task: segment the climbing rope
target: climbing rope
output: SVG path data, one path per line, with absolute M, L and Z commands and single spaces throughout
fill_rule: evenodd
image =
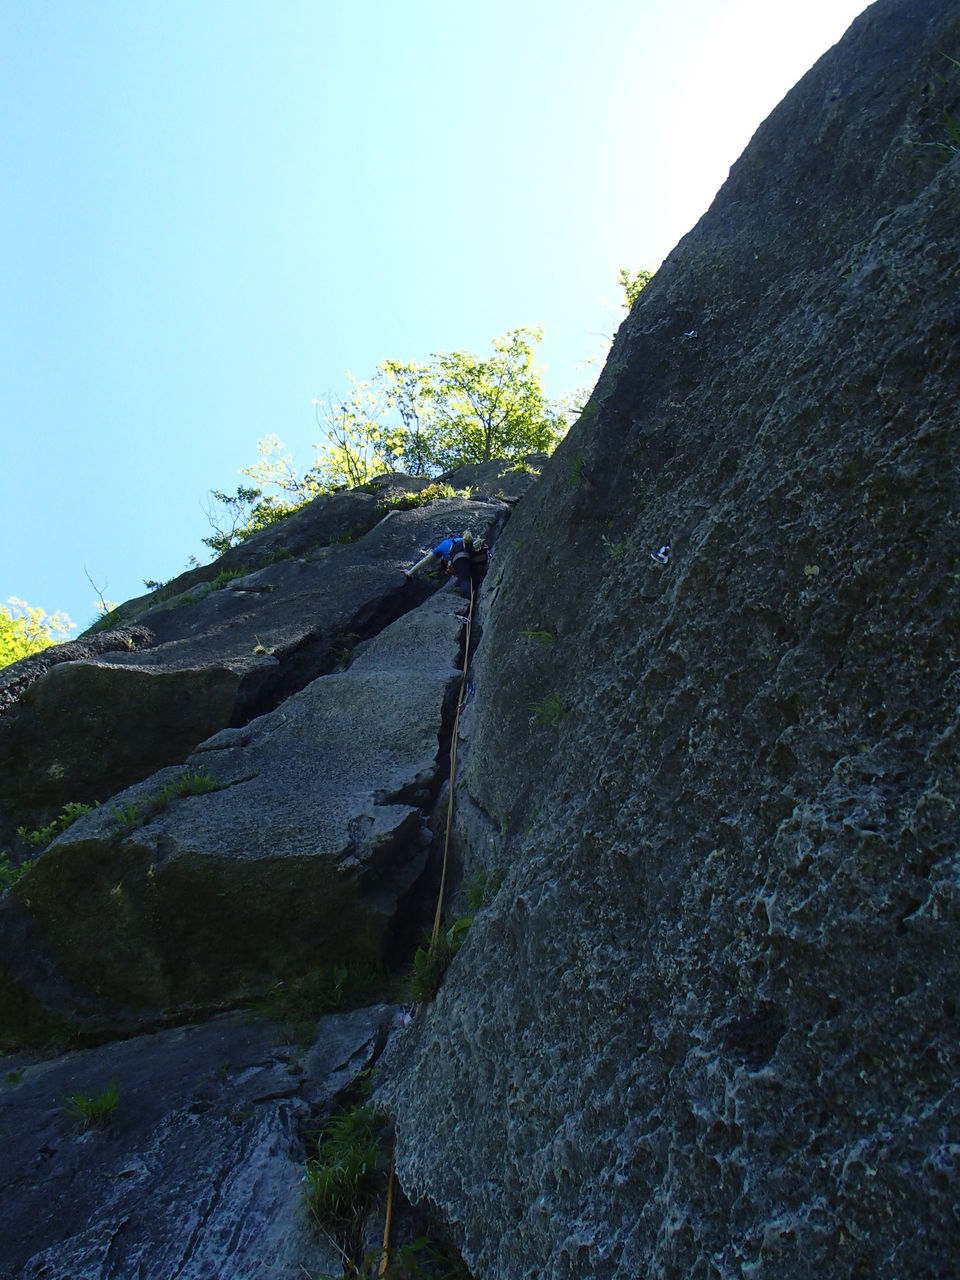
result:
M 377 1276 L 383 1277 L 387 1269 L 389 1260 L 389 1245 L 393 1207 L 397 1142 L 395 1134 L 394 1138 L 388 1186 L 386 1210 L 381 1259 Z
M 453 727 L 450 754 L 449 790 L 447 821 L 442 863 L 440 886 L 434 922 L 429 949 L 431 953 L 435 948 L 440 928 L 449 856 L 449 851 L 454 805 L 454 786 L 460 715 L 463 709 L 470 655 L 470 644 L 475 594 L 472 580 L 464 650 L 464 661 L 456 713 Z
M 448 808 L 439 893 L 429 951 L 433 952 L 439 935 L 449 857 L 449 851 L 454 805 L 454 786 L 460 715 L 463 709 L 467 683 L 467 675 L 470 657 L 470 646 L 475 593 L 472 581 L 465 636 L 463 668 L 451 740 Z M 394 1193 L 397 1140 L 394 1134 L 394 1139 L 389 1178 L 382 1252 L 378 1274 L 381 1278 L 387 1270 L 389 1258 L 389 1245 Z

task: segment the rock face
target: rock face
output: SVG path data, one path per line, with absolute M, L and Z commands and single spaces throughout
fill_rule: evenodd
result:
M 134 601 L 117 611 L 137 619 L 134 633 L 120 632 L 136 649 L 111 644 L 110 650 L 91 657 L 88 638 L 60 648 L 59 657 L 74 650 L 73 660 L 59 662 L 34 679 L 44 655 L 13 666 L 4 676 L 19 696 L 0 708 L 0 842 L 10 842 L 17 827 L 44 826 L 66 803 L 102 801 L 166 765 L 180 762 L 197 744 L 224 727 L 241 725 L 334 667 L 346 651 L 425 599 L 426 587 L 405 580 L 402 570 L 447 532 L 458 532 L 470 522 L 478 536 L 492 538 L 510 509 L 501 502 L 442 501 L 409 511 L 377 509 L 372 495 L 356 494 L 360 517 L 374 526 L 351 541 L 320 545 L 310 541 L 333 529 L 327 503 L 342 524 L 342 494 L 320 499 L 233 549 L 219 562 L 222 587 L 194 579 L 213 565 L 184 576 L 189 587 L 148 608 Z M 235 563 L 242 552 L 246 566 Z
M 960 3 L 877 0 L 760 128 L 712 207 L 639 296 L 585 414 L 514 509 L 480 599 L 481 640 L 460 725 L 453 880 L 486 873 L 490 889 L 436 997 L 383 1053 L 377 1099 L 397 1120 L 397 1175 L 408 1197 L 444 1219 L 483 1280 L 813 1280 L 955 1276 L 960 1235 L 960 863 L 957 393 L 960 380 L 960 156 L 943 144 L 959 108 Z M 9 1277 L 292 1276 L 336 1267 L 305 1246 L 295 1219 L 295 1122 L 380 1050 L 382 1010 L 355 1014 L 341 1054 L 321 1038 L 305 1062 L 306 1085 L 274 1043 L 212 1015 L 321 959 L 395 955 L 443 804 L 444 757 L 460 642 L 452 593 L 405 582 L 399 571 L 446 532 L 496 530 L 530 476 L 474 474 L 475 497 L 380 518 L 374 495 L 347 495 L 270 530 L 263 556 L 220 591 L 208 566 L 162 602 L 130 602 L 119 618 L 139 647 L 16 672 L 0 718 L 0 802 L 7 830 L 87 794 L 106 803 L 58 836 L 0 902 L 0 1037 L 9 1050 L 0 1124 L 11 1171 L 0 1214 Z M 135 1136 L 70 1135 L 49 1098 L 122 1072 L 144 1113 Z M 64 1028 L 107 1044 L 46 1061 L 22 1049 Z M 205 709 L 162 716 L 189 684 Z M 215 1104 L 202 1114 L 165 1066 Z M 180 795 L 182 778 L 209 778 L 213 791 Z M 90 718 L 67 756 L 68 724 Z M 166 1064 L 148 1083 L 136 1062 Z
M 623 324 L 592 402 L 510 524 L 483 603 L 484 636 L 475 667 L 477 698 L 466 725 L 459 843 L 467 867 L 505 871 L 498 897 L 477 918 L 436 1002 L 406 1035 L 386 1091 L 399 1121 L 399 1177 L 409 1195 L 432 1202 L 455 1227 L 476 1275 L 543 1278 L 945 1276 L 956 1274 L 960 1174 L 958 654 L 957 392 L 960 385 L 960 159 L 932 146 L 960 107 L 960 73 L 941 56 L 960 52 L 960 5 L 879 0 L 762 125 L 709 212 L 669 258 Z
M 439 783 L 444 703 L 457 681 L 458 622 L 450 592 L 443 591 L 394 623 L 370 643 L 346 671 L 317 679 L 271 714 L 211 737 L 179 768 L 166 769 L 72 824 L 0 902 L 0 1044 L 38 1041 L 56 1018 L 88 1035 L 198 1013 L 261 991 L 279 978 L 323 962 L 378 961 L 389 951 L 390 932 L 400 904 L 425 868 L 430 837 L 425 822 Z M 175 796 L 154 816 L 155 798 L 180 779 L 200 777 L 213 789 L 197 795 Z M 53 975 L 40 968 L 40 957 L 52 962 Z
M 397 1011 L 383 1006 L 322 1019 L 314 1048 L 304 1056 L 277 1041 L 274 1027 L 232 1015 L 198 1026 L 177 1028 L 23 1066 L 0 1086 L 0 1131 L 3 1141 L 0 1278 L 89 1277 L 115 1278 L 225 1275 L 262 1280 L 289 1280 L 340 1268 L 336 1250 L 311 1231 L 300 1199 L 304 1150 L 299 1131 L 378 1058 Z M 85 1127 L 64 1108 L 70 1097 L 96 1097 L 112 1084 L 118 1101 L 108 1125 Z
M 281 1027 L 220 1010 L 296 992 L 296 1032 L 356 988 L 395 989 L 395 978 L 368 963 L 404 964 L 437 889 L 431 868 L 432 810 L 441 786 L 465 644 L 459 597 L 435 574 L 408 581 L 401 572 L 439 539 L 466 527 L 493 541 L 517 495 L 535 476 L 498 465 L 482 468 L 465 483 L 484 485 L 484 495 L 401 509 L 425 482 L 388 477 L 386 495 L 403 501 L 386 514 L 379 494 L 330 495 L 243 545 L 246 571 L 222 585 L 236 553 L 118 611 L 121 629 L 88 637 L 8 668 L 0 679 L 0 739 L 5 840 L 22 819 L 47 822 L 67 800 L 104 799 L 36 854 L 20 839 L 15 852 L 31 857 L 19 881 L 0 895 L 0 1141 L 3 1145 L 0 1277 L 230 1276 L 282 1279 L 341 1272 L 340 1247 L 308 1221 L 302 1203 L 306 1139 L 378 1058 L 400 1012 L 383 1004 L 323 1019 L 312 1047 L 291 1048 Z M 93 1098 L 116 1084 L 117 1110 L 103 1128 L 80 1125 L 64 1111 L 71 1097 Z M 424 1226 L 402 1203 L 397 1211 L 411 1241 Z M 94 1046 L 48 1056 L 62 1044 Z

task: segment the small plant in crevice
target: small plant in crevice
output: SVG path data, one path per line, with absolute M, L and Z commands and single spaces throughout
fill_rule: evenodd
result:
M 17 834 L 23 841 L 32 847 L 39 848 L 45 847 L 58 835 L 83 815 L 92 811 L 100 803 L 88 804 L 80 802 L 69 802 L 63 806 L 58 816 L 42 828 L 28 829 L 24 826 L 18 827 Z
M 610 556 L 614 562 L 618 562 L 622 560 L 628 550 L 629 544 L 629 538 L 625 537 L 622 539 L 613 539 L 605 533 L 601 537 L 601 541 Z
M 361 522 L 345 528 L 331 535 L 329 541 L 329 546 L 348 545 L 361 538 L 369 531 L 369 524 Z M 324 545 L 318 543 L 318 549 Z
M 350 632 L 339 632 L 335 638 L 333 644 L 333 656 L 335 663 L 339 666 L 348 666 L 352 658 L 354 649 L 360 638 L 357 634 Z
M 398 494 L 382 500 L 380 506 L 388 510 L 408 511 L 422 507 L 434 501 L 458 497 L 469 500 L 471 493 L 470 489 L 457 490 L 447 483 L 438 481 L 427 485 L 418 492 Z
M 471 912 L 475 914 L 491 903 L 501 887 L 504 877 L 504 873 L 498 869 L 491 871 L 480 871 L 470 878 L 464 885 L 461 891 L 464 902 Z
M 211 581 L 211 590 L 214 591 L 220 590 L 234 580 L 248 576 L 250 571 L 245 567 L 242 566 L 235 569 L 224 569 Z
M 427 1003 L 433 1000 L 455 955 L 459 950 L 472 921 L 472 916 L 464 916 L 455 921 L 448 929 L 439 932 L 435 942 L 418 948 L 414 956 L 414 968 L 410 979 L 409 992 L 411 998 L 418 1003 Z
M 533 640 L 545 643 L 554 643 L 556 639 L 555 635 L 551 632 L 547 630 L 535 629 L 527 629 L 519 631 L 519 638 L 524 639 Z
M 329 963 L 316 966 L 300 976 L 279 982 L 251 1008 L 256 1015 L 269 1018 L 283 1026 L 291 1041 L 305 1047 L 313 1043 L 318 1019 L 325 1014 L 336 1011 L 352 1009 L 390 997 L 392 980 L 382 966 L 371 964 L 350 964 Z
M 531 714 L 529 720 L 530 725 L 544 725 L 558 728 L 570 714 L 571 710 L 560 695 L 552 694 L 545 697 L 538 702 L 530 705 Z
M 383 1153 L 379 1136 L 380 1124 L 372 1106 L 366 1102 L 360 1102 L 328 1118 L 324 1123 L 316 1139 L 315 1152 L 306 1162 L 303 1201 L 308 1214 L 318 1228 L 333 1237 L 349 1266 L 362 1255 L 364 1221 L 374 1197 L 382 1185 Z
M 507 469 L 507 474 L 516 473 L 525 474 L 535 478 L 541 476 L 541 468 L 535 467 L 526 459 L 521 459 L 514 465 Z
M 63 1110 L 71 1118 L 77 1121 L 86 1129 L 95 1126 L 104 1127 L 112 1120 L 119 1100 L 119 1089 L 114 1081 L 107 1088 L 94 1095 L 75 1094 L 69 1095 L 64 1099 Z
M 112 809 L 115 834 L 124 835 L 142 826 L 168 807 L 174 799 L 205 794 L 220 789 L 220 785 L 210 774 L 195 771 L 183 775 L 165 784 L 159 792 L 137 801 L 129 801 Z

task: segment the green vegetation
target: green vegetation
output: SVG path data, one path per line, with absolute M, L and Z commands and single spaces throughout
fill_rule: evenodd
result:
M 0 851 L 0 895 L 18 882 L 28 869 L 30 862 L 18 866 L 13 864 L 7 851 Z
M 629 538 L 625 536 L 621 539 L 613 539 L 605 533 L 601 537 L 601 541 L 614 561 L 618 562 L 624 558 L 629 546 Z
M 211 581 L 211 590 L 215 591 L 223 588 L 229 583 L 234 580 L 248 576 L 250 571 L 245 567 L 241 566 L 234 569 L 224 569 Z
M 359 523 L 344 529 L 330 536 L 330 545 L 348 545 L 364 535 L 368 530 L 369 526 L 364 523 Z
M 491 902 L 501 887 L 503 880 L 503 872 L 499 870 L 489 872 L 479 872 L 466 883 L 461 891 L 465 903 L 472 913 L 477 913 Z
M 42 608 L 30 605 L 17 597 L 10 596 L 6 605 L 0 605 L 0 668 L 68 639 L 68 634 L 75 626 L 65 613 L 46 614 Z
M 403 511 L 415 509 L 425 506 L 433 501 L 458 497 L 469 499 L 471 490 L 457 490 L 447 483 L 435 482 L 426 486 L 417 493 L 402 493 L 383 500 L 381 504 L 386 510 L 399 510 Z
M 626 267 L 619 270 L 618 279 L 624 293 L 626 309 L 630 310 L 645 287 L 653 278 L 655 273 L 641 268 L 632 273 Z
M 13 1085 L 20 1083 L 25 1073 L 25 1068 L 8 1071 L 4 1078 L 6 1084 Z
M 43 828 L 29 829 L 23 826 L 18 827 L 17 834 L 27 844 L 36 848 L 42 848 L 49 844 L 57 834 L 68 828 L 73 822 L 99 805 L 99 801 L 92 805 L 79 802 L 68 802 L 61 810 L 58 816 Z
M 333 644 L 333 657 L 336 664 L 345 667 L 351 661 L 354 649 L 360 637 L 352 632 L 339 632 L 335 638 Z
M 176 798 L 205 794 L 220 789 L 220 785 L 209 773 L 192 772 L 166 783 L 159 792 L 135 802 L 129 801 L 118 807 L 113 807 L 114 829 L 117 834 L 124 835 L 145 824 L 162 811 Z
M 585 464 L 582 456 L 578 454 L 572 456 L 569 461 L 568 468 L 568 486 L 573 489 L 581 478 Z
M 511 472 L 528 475 L 535 478 L 541 476 L 541 468 L 533 466 L 526 458 L 520 460 L 508 470 Z
M 321 1230 L 331 1234 L 348 1260 L 358 1258 L 362 1253 L 364 1220 L 374 1196 L 381 1184 L 382 1153 L 378 1135 L 378 1123 L 372 1107 L 367 1103 L 359 1103 L 327 1119 L 319 1135 L 314 1155 L 307 1161 L 305 1173 L 304 1203 L 310 1217 Z
M 115 1112 L 119 1098 L 119 1091 L 116 1083 L 112 1083 L 100 1093 L 91 1096 L 80 1094 L 67 1095 L 63 1105 L 64 1112 L 73 1119 L 79 1121 L 86 1129 L 95 1125 L 103 1127 L 111 1121 Z
M 543 333 L 539 328 L 519 327 L 493 339 L 491 353 L 484 357 L 464 351 L 434 353 L 426 363 L 384 360 L 367 382 L 351 378 L 348 394 L 313 401 L 322 440 L 307 471 L 301 476 L 276 434 L 259 440 L 260 461 L 240 470 L 253 484 L 239 486 L 234 496 L 213 490 L 214 505 L 206 513 L 215 532 L 204 541 L 217 555 L 323 493 L 345 487 L 363 487 L 380 474 L 399 469 L 417 476 L 435 475 L 462 465 L 552 451 L 565 429 L 564 414 L 547 398 L 534 356 Z
M 414 957 L 414 968 L 410 981 L 410 996 L 418 1003 L 428 1003 L 434 998 L 453 959 L 459 950 L 472 921 L 472 917 L 460 917 L 448 930 L 439 933 L 435 943 L 418 948 Z
M 294 501 L 278 496 L 265 497 L 261 487 L 239 485 L 233 495 L 217 490 L 211 491 L 212 504 L 207 508 L 205 513 L 214 532 L 202 540 L 218 557 L 232 546 L 291 514 L 315 494 Z M 257 443 L 262 454 L 270 453 L 274 447 L 281 448 L 278 438 L 272 435 Z M 292 469 L 292 459 L 287 455 L 274 463 L 280 476 L 285 476 L 286 463 Z M 266 464 L 260 463 L 244 470 L 243 474 L 252 474 Z M 292 483 L 299 485 L 294 475 Z
M 533 629 L 522 630 L 519 634 L 519 638 L 534 640 L 546 643 L 554 643 L 556 638 L 553 633 L 547 630 Z
M 531 724 L 544 725 L 555 727 L 560 726 L 570 714 L 570 710 L 560 695 L 553 694 L 547 696 L 537 703 L 531 704 L 530 709 L 532 713 L 530 719 Z
M 291 1041 L 307 1047 L 315 1039 L 317 1020 L 326 1013 L 360 1007 L 391 996 L 391 979 L 381 967 L 375 965 L 326 963 L 316 967 L 299 977 L 277 983 L 268 994 L 254 1005 L 254 1012 L 286 1026 Z
M 113 604 L 108 607 L 99 611 L 99 615 L 83 634 L 93 634 L 110 630 L 125 625 L 127 619 L 121 606 L 117 604 Z

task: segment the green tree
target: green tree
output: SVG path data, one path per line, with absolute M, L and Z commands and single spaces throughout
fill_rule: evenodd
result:
M 350 389 L 345 398 L 329 394 L 322 400 L 314 399 L 315 417 L 323 435 L 322 441 L 314 446 L 314 462 L 307 474 L 307 480 L 319 493 L 343 486 L 354 488 L 366 483 L 377 475 L 393 468 L 402 451 L 401 431 L 390 420 L 393 398 L 392 389 L 379 374 L 371 381 L 358 380 L 348 373 Z
M 485 462 L 495 458 L 517 458 L 532 452 L 550 452 L 564 432 L 563 416 L 544 393 L 541 372 L 534 363 L 536 347 L 543 337 L 541 328 L 521 327 L 493 340 L 493 353 L 485 359 L 463 351 L 434 354 L 428 367 L 425 402 L 429 409 L 426 427 L 434 464 L 444 470 L 465 464 Z
M 399 420 L 399 434 L 395 442 L 400 444 L 399 462 L 409 474 L 419 476 L 429 474 L 435 461 L 431 434 L 431 366 L 418 363 L 387 360 L 378 365 L 376 376 L 385 389 L 389 403 Z
M 642 291 L 653 278 L 655 273 L 642 268 L 633 273 L 626 268 L 621 268 L 618 277 L 619 284 L 623 287 L 626 308 L 630 310 Z
M 368 382 L 348 376 L 350 385 L 347 395 L 313 400 L 317 424 L 323 434 L 308 470 L 301 476 L 276 434 L 258 440 L 260 460 L 240 472 L 255 483 L 238 487 L 234 495 L 212 490 L 214 504 L 205 512 L 215 532 L 202 541 L 217 554 L 325 492 L 342 487 L 357 487 L 385 472 L 398 469 L 417 476 L 434 475 L 461 465 L 551 451 L 568 425 L 563 409 L 548 400 L 534 356 L 543 330 L 523 326 L 493 339 L 491 354 L 485 358 L 469 352 L 435 353 L 427 363 L 384 360 Z M 265 494 L 271 485 L 279 492 Z
M 0 604 L 0 668 L 66 639 L 75 625 L 67 615 L 59 612 L 49 615 L 39 606 L 31 606 L 17 597 L 10 596 L 6 606 Z

